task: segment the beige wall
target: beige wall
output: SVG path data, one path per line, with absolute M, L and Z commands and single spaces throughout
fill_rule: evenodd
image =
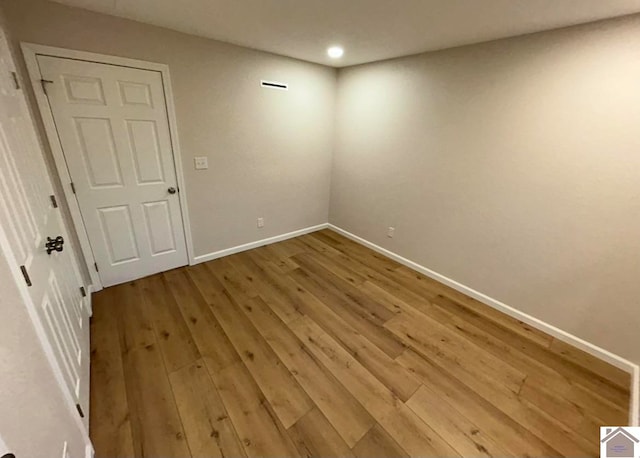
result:
M 330 222 L 446 276 L 640 364 L 640 90 L 640 15 L 617 20 L 349 68 L 338 72 L 337 129 L 332 180 Z M 387 226 L 396 226 L 394 239 L 386 238 Z
M 314 225 L 326 223 L 328 214 L 336 73 L 334 69 L 175 32 L 165 29 L 39 0 L 4 0 L 0 2 L 5 11 L 15 41 L 23 41 L 126 57 L 168 64 L 171 73 L 195 254 L 201 255 Z M 289 92 L 262 89 L 259 84 L 261 79 L 289 82 Z M 209 156 L 209 171 L 194 171 L 193 156 Z M 259 230 L 256 226 L 257 217 L 265 217 L 265 227 Z

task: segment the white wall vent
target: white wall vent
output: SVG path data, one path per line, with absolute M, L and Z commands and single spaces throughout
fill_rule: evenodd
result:
M 267 88 L 283 90 L 288 90 L 288 83 L 277 82 L 273 81 L 261 80 L 261 85 L 263 88 Z

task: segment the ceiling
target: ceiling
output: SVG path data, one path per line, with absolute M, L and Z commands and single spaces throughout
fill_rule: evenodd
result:
M 640 12 L 640 0 L 55 0 L 61 3 L 168 28 L 187 33 L 219 40 L 313 62 L 339 67 L 523 34 Z M 338 60 L 331 60 L 326 53 L 327 46 L 337 44 L 344 46 L 344 56 Z

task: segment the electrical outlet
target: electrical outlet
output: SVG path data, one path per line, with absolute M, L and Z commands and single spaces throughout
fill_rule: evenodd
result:
M 263 217 L 259 217 L 257 220 L 257 227 L 259 228 L 263 228 L 264 226 L 264 219 Z
M 201 156 L 199 157 L 194 157 L 194 162 L 196 171 L 197 170 L 203 170 L 208 169 L 208 158 L 205 156 Z
M 395 231 L 395 227 L 388 227 L 387 237 L 392 238 L 393 238 Z

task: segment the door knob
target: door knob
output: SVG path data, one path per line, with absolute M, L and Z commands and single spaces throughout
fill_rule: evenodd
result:
M 169 194 L 175 194 L 177 191 L 175 187 L 169 187 L 168 190 Z
M 8 453 L 4 455 L 0 458 L 15 458 L 15 455 L 11 453 Z
M 46 250 L 48 255 L 50 255 L 53 251 L 62 252 L 63 250 L 64 240 L 62 236 L 58 236 L 54 238 L 48 237 L 47 236 L 47 241 L 45 244 Z

